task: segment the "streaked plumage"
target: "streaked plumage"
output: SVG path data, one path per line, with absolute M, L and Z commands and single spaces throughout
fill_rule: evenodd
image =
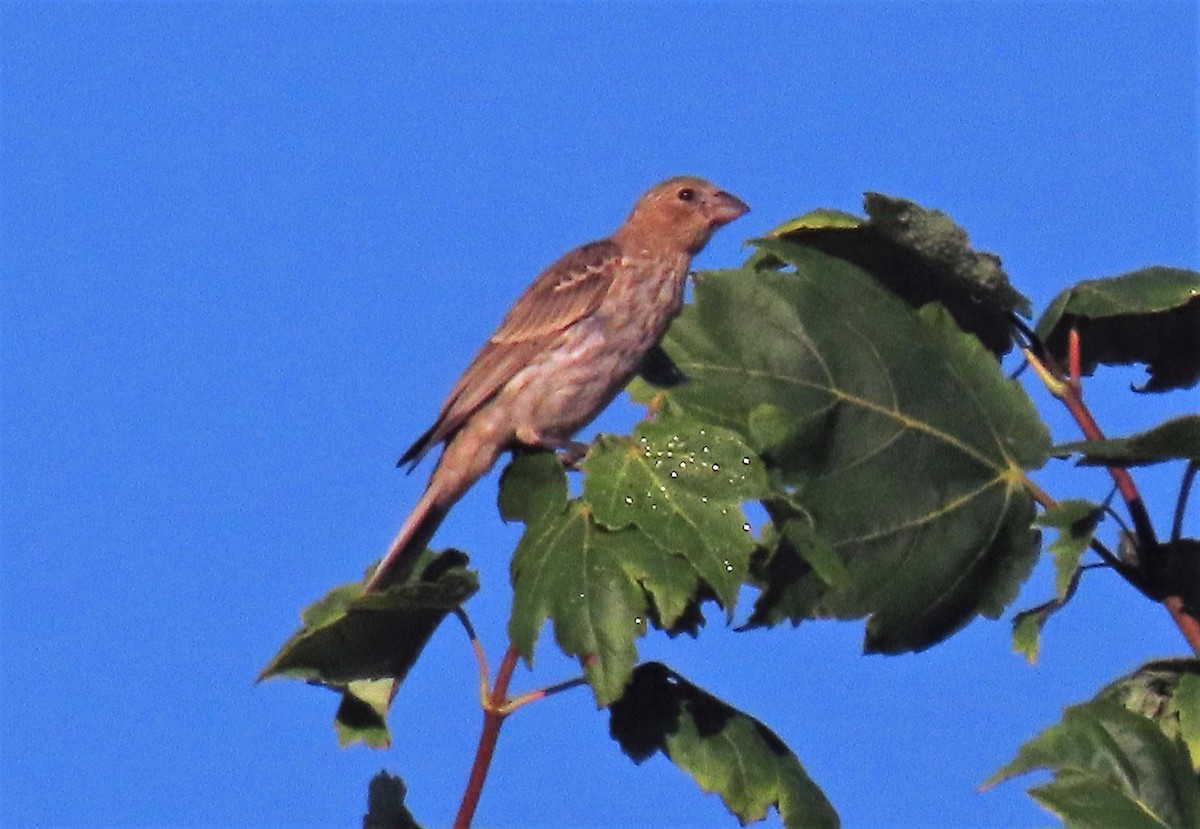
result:
M 490 469 L 501 452 L 517 443 L 555 448 L 567 447 L 576 431 L 592 420 L 625 385 L 682 307 L 684 285 L 692 256 L 701 250 L 716 229 L 747 212 L 746 204 L 702 179 L 677 176 L 650 189 L 638 201 L 627 220 L 611 237 L 576 248 L 545 270 L 520 297 L 449 394 L 436 422 L 401 457 L 400 464 L 415 463 L 438 442 L 446 445 L 426 489 L 366 587 L 375 590 L 404 579 L 450 507 L 481 476 Z

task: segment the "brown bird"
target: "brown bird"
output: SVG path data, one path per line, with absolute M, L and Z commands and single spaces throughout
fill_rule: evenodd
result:
M 672 177 L 643 194 L 622 226 L 608 238 L 574 249 L 545 270 L 524 292 L 451 391 L 435 423 L 402 456 L 399 463 L 415 465 L 436 443 L 446 444 L 425 491 L 365 587 L 370 592 L 404 580 L 451 506 L 493 465 L 500 453 L 516 444 L 552 448 L 572 447 L 572 435 L 598 415 L 651 356 L 656 376 L 678 374 L 656 347 L 670 322 L 682 308 L 684 287 L 692 256 L 700 251 L 718 228 L 743 215 L 749 208 L 741 200 L 698 177 Z

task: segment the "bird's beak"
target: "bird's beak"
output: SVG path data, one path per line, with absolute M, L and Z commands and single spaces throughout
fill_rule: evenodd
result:
M 716 227 L 722 226 L 738 218 L 748 212 L 750 208 L 742 201 L 728 192 L 718 191 L 706 207 L 706 211 L 711 226 Z

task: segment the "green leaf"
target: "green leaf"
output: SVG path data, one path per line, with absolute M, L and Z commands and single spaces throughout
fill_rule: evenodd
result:
M 1103 505 L 1088 501 L 1073 499 L 1059 503 L 1037 518 L 1035 524 L 1059 530 L 1058 536 L 1050 545 L 1049 549 L 1055 559 L 1056 587 L 1056 597 L 1064 599 L 1080 560 L 1091 544 L 1096 527 L 1104 515 Z
M 692 381 L 658 395 L 675 410 L 742 434 L 850 574 L 850 586 L 833 588 L 803 563 L 778 569 L 786 578 L 771 583 L 755 607 L 752 626 L 813 617 L 859 618 L 870 614 L 866 649 L 887 652 L 918 650 L 942 640 L 979 613 L 994 617 L 1010 602 L 1037 558 L 1037 536 L 1030 528 L 1035 512 L 1023 475 L 1044 462 L 1050 438 L 1022 387 L 1004 377 L 992 356 L 934 305 L 917 314 L 858 269 L 798 244 L 764 241 L 763 248 L 795 267 L 795 272 L 738 270 L 705 273 L 698 276 L 694 301 L 670 329 L 664 346 Z
M 361 741 L 373 747 L 385 747 L 390 743 L 385 720 L 388 703 L 442 620 L 478 590 L 477 574 L 464 568 L 468 559 L 461 552 L 450 550 L 437 555 L 425 553 L 408 580 L 387 590 L 363 595 L 363 582 L 341 585 L 302 612 L 302 628 L 291 637 L 259 675 L 258 681 L 282 675 L 329 687 L 342 695 L 335 722 L 341 744 Z
M 548 513 L 559 511 L 565 505 L 568 494 L 568 482 L 562 463 L 555 452 L 519 449 L 514 452 L 513 459 L 502 472 L 498 498 L 498 504 L 501 515 L 507 521 L 519 521 L 530 523 Z
M 1184 829 L 1184 825 L 1164 821 L 1159 815 L 1148 812 L 1145 806 L 1118 786 L 1098 781 L 1093 775 L 1072 770 L 1062 771 L 1051 783 L 1031 788 L 1029 792 L 1036 802 L 1060 818 L 1069 829 L 1165 829 L 1170 826 Z
M 1150 378 L 1139 391 L 1158 392 L 1193 386 L 1200 378 L 1200 285 L 1200 273 L 1176 268 L 1151 267 L 1121 276 L 1081 282 L 1057 296 L 1037 324 L 1036 332 L 1053 356 L 1064 363 L 1067 359 L 1068 335 L 1073 326 L 1078 330 L 1080 338 L 1081 371 L 1086 375 L 1092 373 L 1097 365 L 1145 364 Z
M 735 432 L 678 416 L 637 425 L 633 438 L 601 437 L 584 462 L 585 478 L 583 496 L 598 524 L 613 530 L 636 526 L 663 549 L 686 557 L 726 609 L 732 612 L 754 543 L 741 503 L 766 496 L 768 489 L 763 464 Z
M 579 658 L 600 707 L 619 698 L 637 660 L 636 640 L 651 622 L 671 632 L 696 630 L 701 600 L 713 596 L 731 612 L 755 545 L 740 504 L 742 500 L 762 496 L 767 490 L 762 464 L 735 433 L 677 416 L 639 426 L 633 438 L 603 437 L 592 446 L 584 463 L 586 475 L 582 499 L 560 500 L 560 489 L 530 484 L 533 461 L 520 458 L 513 465 L 524 467 L 506 474 L 503 486 L 519 485 L 527 492 L 540 493 L 537 507 L 511 507 L 517 496 L 501 492 L 514 514 L 532 514 L 512 562 L 514 602 L 509 636 L 529 662 L 543 622 L 553 620 L 556 641 L 564 651 Z
M 1030 664 L 1036 663 L 1040 648 L 1040 633 L 1048 618 L 1062 609 L 1071 599 L 1075 593 L 1085 568 L 1077 566 L 1070 571 L 1066 584 L 1061 588 L 1061 593 L 1053 599 L 1041 605 L 1016 614 L 1013 619 L 1012 641 L 1014 651 L 1024 656 Z
M 395 680 L 389 679 L 359 680 L 348 683 L 342 691 L 342 699 L 336 714 L 334 723 L 340 746 L 344 747 L 359 742 L 376 749 L 390 748 L 391 740 L 386 721 L 388 710 L 397 686 Z
M 527 526 L 511 563 L 514 599 L 509 628 L 510 639 L 530 665 L 541 626 L 548 617 L 554 620 L 555 640 L 564 651 L 579 658 L 600 707 L 620 697 L 637 659 L 635 639 L 645 633 L 645 618 L 650 612 L 648 599 L 636 580 L 628 577 L 624 560 L 635 556 L 644 537 L 635 531 L 613 533 L 594 524 L 582 503 L 574 499 L 559 514 L 550 514 Z M 681 573 L 674 573 L 670 583 L 679 582 Z
M 1054 446 L 1053 453 L 1062 455 L 1077 453 L 1083 454 L 1080 464 L 1124 467 L 1145 465 L 1180 459 L 1200 462 L 1200 415 L 1185 415 L 1167 421 L 1149 430 L 1124 438 L 1070 442 Z
M 1040 632 L 1049 614 L 1048 608 L 1040 608 L 1034 611 L 1027 611 L 1019 614 L 1013 619 L 1012 640 L 1013 651 L 1025 657 L 1030 664 L 1035 664 L 1040 653 Z
M 1181 741 L 1168 739 L 1154 722 L 1108 698 L 1067 708 L 1062 721 L 1021 747 L 1017 757 L 985 782 L 984 789 L 1038 768 L 1054 771 L 1053 782 L 1030 790 L 1032 797 L 1071 827 L 1195 827 L 1200 821 L 1200 790 Z
M 844 591 L 853 588 L 854 578 L 836 550 L 814 529 L 810 516 L 786 499 L 775 498 L 765 504 L 771 520 L 762 533 L 761 548 L 752 559 L 752 572 L 754 583 L 762 591 L 757 608 L 780 606 L 816 608 L 821 597 L 828 588 Z M 752 615 L 745 628 L 763 624 L 759 617 Z
M 1183 675 L 1179 680 L 1174 699 L 1178 711 L 1180 730 L 1180 736 L 1187 748 L 1194 768 L 1200 771 L 1200 672 L 1194 672 Z
M 403 679 L 442 620 L 478 590 L 477 574 L 464 568 L 468 558 L 459 551 L 450 550 L 435 556 L 425 555 L 408 581 L 383 592 L 363 594 L 363 583 L 341 585 L 302 612 L 303 627 L 290 638 L 262 672 L 258 680 L 280 675 L 339 687 L 359 679 Z
M 782 536 L 825 584 L 835 589 L 842 590 L 851 589 L 853 582 L 850 572 L 833 547 L 818 533 L 808 521 L 792 519 L 786 522 L 782 530 Z
M 625 695 L 611 706 L 610 731 L 625 753 L 638 764 L 660 751 L 695 780 L 704 791 L 717 793 L 742 824 L 765 819 L 769 808 L 776 807 L 787 829 L 839 827 L 838 815 L 819 788 L 812 782 L 791 750 L 762 723 L 695 686 L 663 664 L 654 662 L 637 666 Z
M 1011 313 L 1030 314 L 1031 302 L 1012 287 L 996 256 L 972 250 L 967 234 L 942 212 L 923 208 L 913 202 L 868 192 L 863 202 L 869 219 L 863 220 L 833 211 L 817 211 L 773 230 L 767 237 L 805 245 L 859 266 L 915 309 L 934 301 L 947 308 L 960 328 L 977 336 L 993 354 L 1002 355 L 1011 348 Z M 776 266 L 786 260 L 766 246 L 747 263 L 753 267 Z
M 1187 746 L 1193 766 L 1200 769 L 1200 659 L 1169 659 L 1150 662 L 1132 673 L 1115 681 L 1100 691 L 1096 698 L 1111 700 L 1155 722 L 1166 737 L 1172 741 L 1178 737 Z
M 400 777 L 381 771 L 370 782 L 368 790 L 368 811 L 362 820 L 363 829 L 421 829 L 404 804 L 408 789 Z

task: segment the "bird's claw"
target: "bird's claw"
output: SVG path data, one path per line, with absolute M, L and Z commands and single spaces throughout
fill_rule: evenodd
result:
M 576 441 L 570 441 L 560 448 L 558 453 L 558 457 L 564 468 L 571 471 L 578 471 L 580 463 L 589 451 L 589 445 Z

